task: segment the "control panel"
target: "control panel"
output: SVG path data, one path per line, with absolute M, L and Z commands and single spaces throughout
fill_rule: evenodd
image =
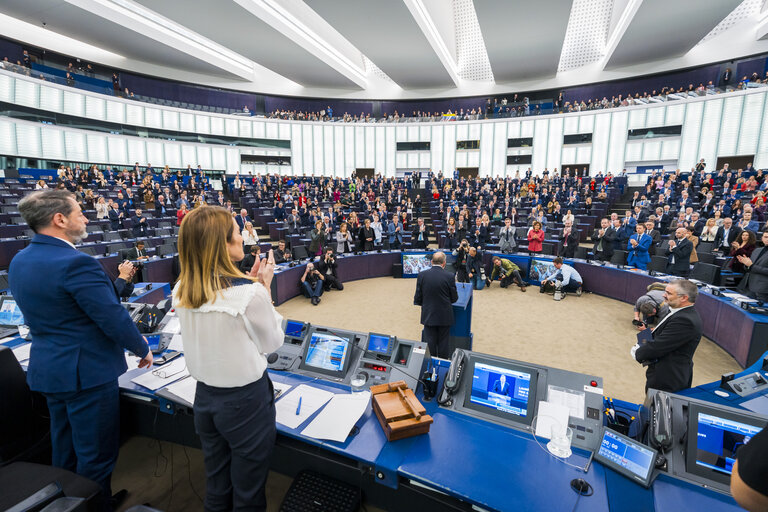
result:
M 764 392 L 768 390 L 768 371 L 756 371 L 724 382 L 721 386 L 729 391 L 733 392 L 742 397 L 746 397 L 756 393 Z

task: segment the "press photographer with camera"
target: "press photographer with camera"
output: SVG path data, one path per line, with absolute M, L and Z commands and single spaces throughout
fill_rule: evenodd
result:
M 475 290 L 482 290 L 485 286 L 485 277 L 482 268 L 482 254 L 476 247 L 470 247 L 466 259 L 466 270 L 469 281 Z
M 541 282 L 540 293 L 544 293 L 548 291 L 557 291 L 559 287 L 563 293 L 574 292 L 579 296 L 581 295 L 583 281 L 579 273 L 571 266 L 563 263 L 562 258 L 556 257 L 553 261 L 554 270 L 550 272 L 548 276 Z
M 526 291 L 526 284 L 523 280 L 520 273 L 520 268 L 515 264 L 507 259 L 503 259 L 495 255 L 492 260 L 493 268 L 490 276 L 486 281 L 486 285 L 490 288 L 492 281 L 499 279 L 501 288 L 506 288 L 513 282 L 519 286 L 522 292 Z
M 340 291 L 343 290 L 344 286 L 338 278 L 336 272 L 337 264 L 332 247 L 327 247 L 323 256 L 316 263 L 317 270 L 323 275 L 324 281 L 323 285 L 324 291 L 329 291 L 333 287 Z
M 467 239 L 462 239 L 460 244 L 452 254 L 457 257 L 455 265 L 456 271 L 455 277 L 457 282 L 465 283 L 469 282 L 469 278 L 466 265 L 469 252 L 469 243 Z
M 635 303 L 634 312 L 634 317 L 632 323 L 640 330 L 647 328 L 649 324 L 658 323 L 669 313 L 669 307 L 665 301 L 664 296 L 665 285 L 662 283 L 653 283 L 647 287 L 647 293 L 639 297 Z
M 310 298 L 312 305 L 319 305 L 323 291 L 324 278 L 323 274 L 316 269 L 313 263 L 308 263 L 304 273 L 300 279 L 302 289 L 306 297 Z

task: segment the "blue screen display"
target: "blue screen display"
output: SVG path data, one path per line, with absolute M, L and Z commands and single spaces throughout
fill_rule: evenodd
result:
M 736 458 L 737 451 L 759 432 L 762 428 L 708 414 L 698 413 L 698 426 L 696 446 L 696 464 L 719 472 L 730 475 Z
M 390 338 L 386 336 L 374 335 L 370 335 L 369 338 L 367 350 L 372 352 L 376 352 L 382 354 L 386 354 L 388 351 Z
M 474 368 L 470 402 L 524 418 L 527 414 L 531 374 L 477 362 Z
M 285 335 L 295 337 L 301 337 L 304 325 L 302 322 L 298 322 L 289 320 L 286 324 L 285 331 Z
M 0 306 L 0 324 L 18 326 L 24 324 L 23 314 L 14 299 L 5 298 Z
M 646 478 L 655 462 L 655 456 L 654 451 L 637 443 L 633 443 L 609 430 L 605 430 L 598 454 L 607 460 L 628 471 L 642 479 Z
M 345 338 L 340 337 L 328 334 L 323 334 L 315 332 L 310 339 L 305 364 L 317 368 L 341 373 L 344 369 L 350 342 Z

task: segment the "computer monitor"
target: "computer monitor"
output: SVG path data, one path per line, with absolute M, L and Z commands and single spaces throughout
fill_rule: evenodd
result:
M 367 346 L 366 350 L 369 355 L 380 356 L 391 356 L 395 342 L 395 337 L 374 333 L 369 333 Z
M 653 471 L 657 455 L 657 451 L 634 440 L 610 429 L 604 427 L 601 443 L 594 457 L 596 461 L 647 488 L 651 483 Z
M 463 407 L 467 409 L 471 409 L 511 421 L 527 425 L 531 424 L 535 407 L 538 376 L 538 371 L 534 368 L 512 363 L 488 360 L 472 355 L 465 368 L 465 397 Z
M 420 272 L 431 268 L 432 253 L 428 252 L 409 252 L 407 253 L 402 253 L 403 278 L 413 277 L 417 277 Z
M 691 403 L 689 407 L 686 461 L 687 473 L 698 475 L 728 485 L 738 450 L 766 426 L 767 420 L 735 411 L 727 411 L 712 407 Z
M 17 326 L 24 325 L 24 320 L 23 315 L 16 301 L 13 297 L 8 295 L 0 297 L 0 325 L 11 326 Z
M 305 344 L 300 365 L 300 369 L 339 378 L 345 378 L 352 356 L 352 345 L 355 339 L 353 334 L 331 332 L 320 329 L 310 331 L 308 340 Z
M 299 337 L 304 338 L 304 332 L 305 324 L 302 322 L 291 320 L 287 320 L 284 331 L 286 336 L 289 336 L 299 338 Z

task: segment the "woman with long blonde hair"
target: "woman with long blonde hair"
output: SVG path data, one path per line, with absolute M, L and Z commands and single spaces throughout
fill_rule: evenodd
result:
M 282 317 L 273 308 L 269 291 L 274 269 L 274 258 L 271 250 L 266 261 L 257 260 L 248 276 L 239 271 L 235 263 L 244 257 L 242 236 L 234 219 L 225 208 L 204 206 L 189 212 L 181 224 L 178 241 L 181 274 L 173 292 L 173 304 L 180 321 L 185 359 L 189 372 L 197 381 L 194 403 L 194 423 L 202 445 L 206 474 L 205 510 L 266 510 L 265 486 L 276 435 L 273 387 L 268 375 L 266 355 L 278 349 L 283 343 Z

